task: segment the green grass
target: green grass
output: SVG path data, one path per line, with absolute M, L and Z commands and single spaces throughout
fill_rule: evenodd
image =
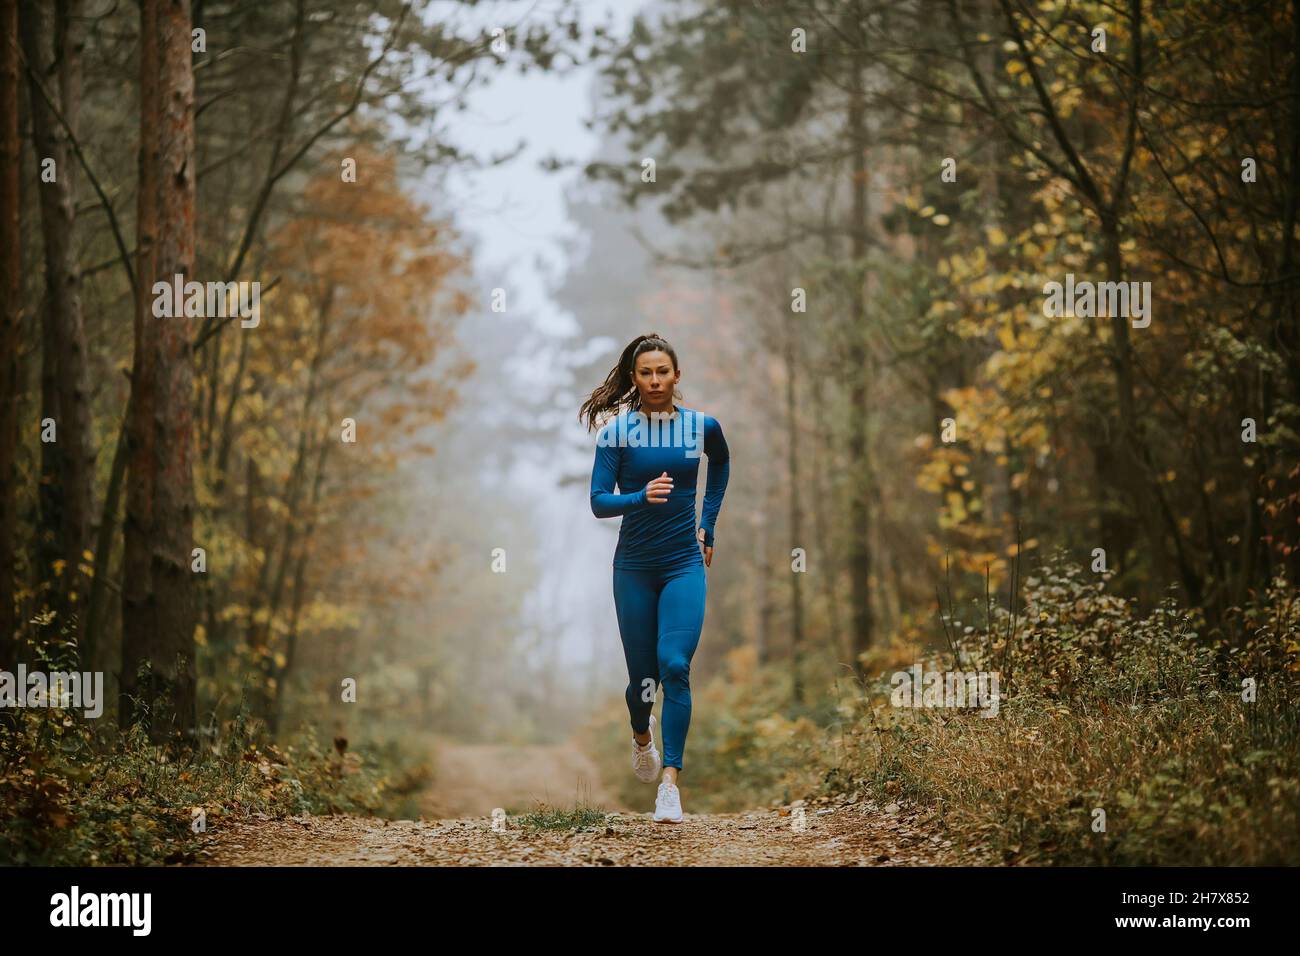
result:
M 517 820 L 520 825 L 529 830 L 580 830 L 603 825 L 608 817 L 606 811 L 585 805 L 578 805 L 572 808 L 566 809 L 540 804 L 533 811 L 518 816 Z

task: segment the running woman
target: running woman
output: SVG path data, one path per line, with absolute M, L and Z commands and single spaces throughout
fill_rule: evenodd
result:
M 663 686 L 663 778 L 658 787 L 654 821 L 681 823 L 682 811 L 677 782 L 691 716 L 689 666 L 701 635 L 706 599 L 705 568 L 711 566 L 715 528 L 729 476 L 729 450 L 717 420 L 673 401 L 681 375 L 675 350 L 659 334 L 640 335 L 628 345 L 602 385 L 592 392 L 578 413 L 590 432 L 607 411 L 614 416 L 598 433 L 591 483 L 591 509 L 598 518 L 623 516 L 613 562 L 613 594 L 629 678 L 626 697 L 633 734 L 632 765 L 638 780 L 653 782 L 662 762 L 654 741 L 655 718 L 652 712 L 658 687 Z M 702 519 L 696 524 L 697 477 L 701 450 L 709 460 Z

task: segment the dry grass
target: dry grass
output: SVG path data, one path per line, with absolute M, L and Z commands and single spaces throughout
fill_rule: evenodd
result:
M 966 842 L 989 847 L 1008 862 L 1086 865 L 1263 865 L 1300 863 L 1300 777 L 1297 758 L 1300 725 L 1297 630 L 1300 606 L 1283 581 L 1257 606 L 1243 611 L 1238 621 L 1239 642 L 1203 640 L 1197 615 L 1167 603 L 1145 618 L 1084 572 L 1057 564 L 1028 582 L 1022 624 L 1013 628 L 1004 613 L 984 627 L 967 626 L 953 641 L 953 657 L 925 665 L 960 670 L 1002 670 L 1004 695 L 998 716 L 990 719 L 971 711 L 890 707 L 887 678 L 864 701 L 851 757 L 841 768 L 837 787 L 863 786 L 882 797 L 909 797 L 937 809 L 945 826 Z M 1243 680 L 1255 681 L 1256 700 L 1243 701 Z

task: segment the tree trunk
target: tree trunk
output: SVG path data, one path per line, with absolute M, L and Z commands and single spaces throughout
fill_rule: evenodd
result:
M 1291 5 L 1293 54 L 1290 71 L 1289 108 L 1287 119 L 1288 142 L 1285 146 L 1287 176 L 1283 202 L 1282 249 L 1277 275 L 1286 277 L 1275 289 L 1271 312 L 1278 339 L 1283 346 L 1283 356 L 1289 370 L 1292 400 L 1300 405 L 1300 297 L 1297 293 L 1298 283 L 1292 276 L 1295 259 L 1295 234 L 1300 205 L 1300 48 L 1294 45 L 1300 43 L 1300 0 L 1293 0 Z
M 798 332 L 794 327 L 793 316 L 787 316 L 786 383 L 786 410 L 788 434 L 788 448 L 790 527 L 790 541 L 794 547 L 804 549 L 806 561 L 807 545 L 802 536 L 802 513 L 799 495 L 800 481 L 797 438 L 799 426 L 796 413 L 797 349 L 796 339 Z M 803 573 L 791 570 L 792 699 L 797 706 L 805 702 L 802 677 L 804 649 L 803 601 L 801 585 Z M 790 556 L 788 548 L 783 559 L 788 562 Z
M 153 315 L 153 284 L 180 275 L 183 281 L 192 275 L 195 247 L 194 89 L 190 41 L 190 6 L 188 0 L 143 0 L 141 39 L 141 141 L 138 231 L 139 263 L 129 449 L 123 609 L 123 721 L 146 716 L 151 740 L 160 741 L 179 735 L 191 744 L 196 718 L 194 647 L 195 605 L 190 566 L 194 501 L 192 476 L 193 416 L 192 323 L 183 314 L 160 318 Z
M 755 516 L 758 542 L 757 554 L 758 624 L 756 639 L 756 662 L 761 667 L 772 658 L 774 644 L 773 637 L 775 613 L 774 589 L 772 585 L 772 567 L 770 563 L 770 548 L 772 536 L 772 519 L 778 502 L 775 482 L 764 482 L 763 503 L 761 511 Z
M 837 660 L 845 659 L 845 654 L 838 596 L 839 573 L 840 557 L 834 546 L 826 516 L 827 510 L 836 508 L 837 498 L 829 479 L 830 464 L 835 458 L 832 432 L 828 427 L 812 444 L 811 460 L 813 521 L 816 530 L 819 567 L 818 574 L 827 611 L 829 645 L 833 648 Z M 820 417 L 824 415 L 826 407 L 822 387 L 823 377 L 814 371 L 811 377 L 812 407 Z
M 87 647 L 84 655 L 88 662 L 88 669 L 120 677 L 121 665 L 120 642 L 110 648 L 105 639 L 107 614 L 109 597 L 108 593 L 118 516 L 126 470 L 126 425 L 130 419 L 129 401 L 122 426 L 118 431 L 108 484 L 104 498 L 94 552 L 94 573 L 91 584 L 84 631 Z
M 285 663 L 278 669 L 270 722 L 270 731 L 273 737 L 277 736 L 282 725 L 286 687 L 295 662 L 302 607 L 305 599 L 306 570 L 312 536 L 317 522 L 319 501 L 324 479 L 326 460 L 332 443 L 327 437 L 323 437 L 319 446 L 307 518 L 297 559 L 292 590 L 291 609 L 285 648 Z M 427 713 L 428 702 L 427 687 L 432 672 L 428 669 L 421 669 L 420 673 L 423 681 L 422 701 Z
M 22 301 L 20 203 L 19 172 L 21 168 L 18 108 L 19 66 L 18 51 L 12 39 L 18 35 L 18 0 L 0 0 L 0 48 L 0 667 L 13 668 L 18 659 L 18 620 L 15 610 L 15 530 L 17 525 L 16 456 L 18 442 L 17 399 L 19 389 Z
M 54 306 L 47 288 L 42 296 L 40 310 L 41 349 L 39 410 L 42 439 L 40 446 L 38 490 L 38 518 L 35 533 L 34 559 L 31 569 L 31 586 L 37 600 L 37 606 L 59 609 L 59 620 L 61 625 L 64 609 L 55 575 L 56 564 L 64 556 L 63 531 L 64 527 L 62 481 L 64 472 L 62 443 L 57 440 L 61 432 L 60 394 L 58 383 L 56 332 L 50 313 Z M 55 424 L 55 441 L 44 441 L 45 424 L 51 421 Z
M 1119 419 L 1115 433 L 1116 450 L 1115 457 L 1120 464 L 1114 477 L 1119 480 L 1121 489 L 1126 490 L 1137 520 L 1144 528 L 1155 564 L 1153 569 L 1166 582 L 1173 576 L 1163 534 L 1166 528 L 1172 540 L 1179 575 L 1185 588 L 1188 602 L 1199 607 L 1202 601 L 1202 587 L 1184 543 L 1177 521 L 1159 484 L 1159 473 L 1151 455 L 1148 437 L 1143 432 L 1136 404 L 1136 392 L 1128 316 L 1114 314 L 1110 319 L 1113 338 L 1113 360 Z M 1117 220 L 1104 215 L 1102 226 L 1107 281 L 1118 283 L 1125 281 Z
M 281 608 L 294 550 L 301 533 L 303 522 L 299 512 L 306 486 L 310 451 L 309 439 L 315 432 L 315 405 L 318 397 L 320 376 L 327 356 L 327 345 L 336 290 L 332 284 L 324 296 L 318 312 L 315 349 L 309 369 L 299 422 L 298 446 L 283 500 L 285 514 L 276 561 L 277 548 L 272 544 L 267 547 L 255 592 L 250 602 L 248 638 L 249 652 L 258 670 L 258 684 L 251 695 L 253 715 L 267 719 L 273 729 L 276 694 L 270 688 L 276 672 L 272 634 L 273 623 Z
M 867 373 L 866 318 L 866 295 L 864 282 L 855 277 L 867 254 L 867 190 L 865 97 L 860 69 L 851 72 L 851 98 L 848 119 L 849 138 L 854 147 L 851 175 L 851 257 L 853 278 L 850 290 L 850 313 L 851 427 L 848 445 L 850 474 L 854 477 L 850 484 L 849 547 L 848 565 L 851 579 L 853 667 L 860 670 L 859 658 L 872 646 L 874 625 L 871 594 L 870 503 L 871 464 L 867 444 L 867 427 L 870 416 Z
M 21 27 L 22 44 L 28 64 L 34 147 L 38 169 L 46 160 L 54 160 L 54 181 L 39 184 L 45 268 L 44 348 L 50 353 L 42 363 L 50 387 L 45 412 L 56 420 L 56 442 L 42 446 L 48 457 L 47 516 L 59 524 L 43 529 L 53 544 L 50 552 L 65 563 L 53 591 L 61 625 L 73 614 L 81 618 L 89 589 L 87 576 L 80 571 L 91 543 L 95 451 L 93 446 L 86 345 L 80 290 L 81 282 L 76 243 L 75 164 L 69 142 L 76 136 L 81 86 L 81 0 L 58 0 L 51 15 L 45 4 L 24 0 Z M 88 666 L 89 651 L 83 630 L 79 635 L 82 666 Z

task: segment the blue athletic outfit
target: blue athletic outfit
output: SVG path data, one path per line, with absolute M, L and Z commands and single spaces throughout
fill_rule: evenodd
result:
M 705 609 L 706 581 L 696 521 L 697 480 L 701 449 L 709 461 L 704 503 L 699 525 L 705 532 L 704 545 L 713 546 L 714 530 L 729 476 L 729 450 L 717 419 L 686 407 L 676 405 L 674 415 L 650 416 L 638 411 L 623 412 L 604 426 L 598 435 L 591 485 L 591 508 L 597 518 L 623 516 L 613 562 L 613 587 L 618 621 L 629 677 L 626 697 L 633 733 L 646 733 L 658 685 L 664 688 L 662 734 L 664 743 L 663 766 L 680 768 L 691 712 L 689 665 L 700 638 Z M 648 503 L 644 486 L 665 472 L 673 479 L 673 490 L 662 503 Z

